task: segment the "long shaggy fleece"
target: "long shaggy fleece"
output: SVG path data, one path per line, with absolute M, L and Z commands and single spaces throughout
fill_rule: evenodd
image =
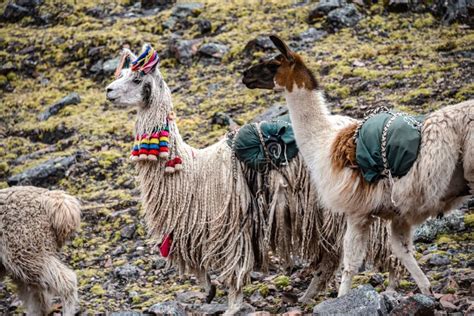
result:
M 77 302 L 77 285 L 75 273 L 61 262 L 58 255 L 59 250 L 67 239 L 78 229 L 80 222 L 80 206 L 78 201 L 74 198 L 61 191 L 50 191 L 45 189 L 28 186 L 0 189 L 0 269 L 18 285 L 20 298 L 24 301 L 29 313 L 46 314 L 50 312 L 50 295 L 61 296 L 63 303 L 63 311 L 65 315 L 73 315 L 75 306 Z

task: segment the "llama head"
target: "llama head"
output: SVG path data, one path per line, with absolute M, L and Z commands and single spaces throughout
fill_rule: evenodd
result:
M 143 109 L 147 108 L 151 105 L 153 98 L 160 94 L 165 87 L 162 76 L 158 68 L 158 53 L 148 44 L 144 44 L 142 51 L 137 58 L 130 50 L 125 48 L 122 53 L 122 57 L 115 73 L 116 80 L 107 86 L 106 91 L 106 95 L 107 99 L 115 104 L 125 106 L 138 106 Z M 131 68 L 127 67 L 131 60 Z
M 294 52 L 277 36 L 270 36 L 271 40 L 280 52 L 280 54 L 274 58 L 260 63 L 248 69 L 244 73 L 243 82 L 249 89 L 266 89 L 285 90 L 292 93 L 294 86 L 301 89 L 312 90 L 318 89 L 318 83 L 310 70 L 305 65 L 302 58 Z

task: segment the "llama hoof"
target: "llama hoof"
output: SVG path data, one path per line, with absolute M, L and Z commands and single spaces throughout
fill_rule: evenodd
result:
M 213 284 L 212 284 L 209 290 L 205 299 L 207 304 L 211 303 L 214 298 L 216 294 L 216 286 Z

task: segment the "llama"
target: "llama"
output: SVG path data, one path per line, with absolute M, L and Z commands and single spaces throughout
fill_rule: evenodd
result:
M 48 315 L 51 311 L 51 299 L 53 295 L 61 297 L 63 310 L 63 315 L 71 316 L 75 314 L 75 308 L 78 303 L 76 274 L 59 260 L 58 251 L 63 245 L 78 228 L 80 223 L 80 206 L 78 201 L 74 198 L 61 191 L 51 191 L 40 188 L 28 186 L 19 186 L 0 190 L 0 280 L 8 275 L 17 286 L 19 297 L 25 305 L 28 315 Z
M 301 56 L 291 51 L 283 41 L 275 36 L 269 37 L 282 54 L 270 60 L 256 65 L 244 73 L 244 83 L 250 88 L 275 89 L 284 93 L 290 113 L 298 146 L 309 168 L 321 202 L 323 206 L 334 212 L 341 212 L 347 216 L 347 230 L 344 238 L 343 273 L 338 296 L 346 294 L 351 286 L 352 280 L 367 251 L 367 229 L 375 216 L 390 220 L 391 229 L 390 242 L 392 251 L 411 274 L 423 294 L 431 294 L 430 282 L 418 265 L 412 253 L 412 227 L 421 223 L 430 217 L 447 212 L 459 206 L 474 194 L 474 134 L 473 130 L 474 108 L 474 100 L 443 108 L 428 115 L 421 128 L 421 143 L 419 152 L 414 164 L 405 176 L 398 178 L 386 177 L 374 183 L 366 183 L 357 164 L 355 152 L 356 148 L 355 136 L 360 124 L 355 123 L 341 129 L 331 124 L 329 112 L 318 83 L 311 71 L 306 67 Z
M 151 237 L 158 242 L 162 240 L 160 251 L 181 271 L 195 274 L 204 285 L 210 301 L 215 290 L 210 281 L 206 271 L 214 270 L 229 289 L 228 313 L 234 313 L 242 307 L 243 300 L 242 289 L 252 269 L 264 269 L 268 264 L 268 251 L 271 250 L 286 263 L 291 264 L 292 257 L 299 256 L 316 268 L 315 276 L 302 300 L 307 300 L 323 289 L 339 266 L 342 238 L 345 227 L 343 217 L 323 210 L 317 202 L 315 191 L 309 180 L 309 173 L 300 155 L 290 161 L 286 167 L 269 171 L 266 179 L 268 186 L 255 185 L 264 181 L 264 175 L 253 171 L 235 160 L 234 153 L 225 140 L 203 149 L 195 149 L 185 143 L 181 137 L 175 121 L 170 92 L 157 66 L 157 55 L 150 46 L 145 45 L 139 59 L 128 49 L 123 50 L 121 62 L 116 72 L 117 79 L 107 87 L 107 97 L 113 104 L 138 107 L 135 129 L 139 141 L 145 140 L 133 148 L 131 159 L 137 166 L 146 221 Z M 383 232 L 386 227 L 379 221 L 371 227 L 372 257 L 375 262 L 388 262 L 388 254 Z M 353 121 L 348 118 L 334 116 L 334 124 L 346 125 Z M 164 134 L 157 133 L 156 125 L 167 127 Z M 139 61 L 148 55 L 147 62 L 156 62 L 152 67 Z M 155 145 L 162 138 L 165 149 Z M 124 68 L 133 58 L 132 69 Z M 142 140 L 143 133 L 150 136 Z M 179 158 L 179 169 L 175 159 Z

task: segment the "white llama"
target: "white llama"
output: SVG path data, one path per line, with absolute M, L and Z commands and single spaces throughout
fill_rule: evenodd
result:
M 421 223 L 431 216 L 447 212 L 459 206 L 472 195 L 474 188 L 474 100 L 443 108 L 427 116 L 421 130 L 421 144 L 417 159 L 407 174 L 400 178 L 386 178 L 372 184 L 364 181 L 356 164 L 355 153 L 356 146 L 354 138 L 358 124 L 343 128 L 338 128 L 331 123 L 328 109 L 320 91 L 318 83 L 299 55 L 291 51 L 283 41 L 274 35 L 271 39 L 281 53 L 275 58 L 255 66 L 244 74 L 244 83 L 250 88 L 274 89 L 283 92 L 286 98 L 298 145 L 309 168 L 320 199 L 324 207 L 336 212 L 341 212 L 347 216 L 348 227 L 344 239 L 343 275 L 338 295 L 346 294 L 351 286 L 352 278 L 361 264 L 367 251 L 367 229 L 375 216 L 391 220 L 391 245 L 392 251 L 412 275 L 423 294 L 431 294 L 430 282 L 418 265 L 412 253 L 412 227 Z
M 286 167 L 269 171 L 265 197 L 269 210 L 258 206 L 262 197 L 254 185 L 262 181 L 262 177 L 239 163 L 235 163 L 231 149 L 224 140 L 204 149 L 195 149 L 183 142 L 174 119 L 170 92 L 156 64 L 151 68 L 139 61 L 149 53 L 147 60 L 153 62 L 156 53 L 146 45 L 139 59 L 128 50 L 124 50 L 122 61 L 116 72 L 117 79 L 107 87 L 107 97 L 112 103 L 139 107 L 135 130 L 139 141 L 146 133 L 145 146 L 149 151 L 143 150 L 143 142 L 135 147 L 132 153 L 132 161 L 137 161 L 146 221 L 152 237 L 158 241 L 163 240 L 165 256 L 173 244 L 168 258 L 181 269 L 198 275 L 209 293 L 208 299 L 212 299 L 212 288 L 206 271 L 215 270 L 230 289 L 228 312 L 235 312 L 242 307 L 242 287 L 253 269 L 266 268 L 269 249 L 286 262 L 296 255 L 312 263 L 316 270 L 314 279 L 302 300 L 308 300 L 317 292 L 322 290 L 338 268 L 345 222 L 342 217 L 323 210 L 317 202 L 314 186 L 310 184 L 307 168 L 298 154 Z M 386 230 L 382 222 L 378 221 L 370 229 L 372 238 L 371 257 L 379 266 L 388 263 L 388 254 L 385 240 Z M 352 119 L 334 116 L 334 124 L 348 125 Z M 127 58 L 135 59 L 131 69 L 121 69 Z M 167 146 L 164 151 L 153 145 L 161 140 L 161 135 Z M 165 136 L 156 133 L 162 126 L 166 126 Z M 180 161 L 180 172 L 173 164 L 177 156 Z M 164 162 L 160 156 L 166 157 Z
M 77 200 L 61 191 L 51 191 L 40 188 L 28 186 L 20 186 L 0 190 L 0 280 L 8 275 L 17 286 L 19 297 L 26 307 L 27 315 L 47 315 L 51 313 L 52 299 L 54 295 L 61 297 L 63 315 L 70 316 L 74 315 L 78 300 L 77 291 L 77 282 L 75 273 L 60 261 L 58 252 L 68 238 L 78 229 L 80 222 L 80 206 Z

